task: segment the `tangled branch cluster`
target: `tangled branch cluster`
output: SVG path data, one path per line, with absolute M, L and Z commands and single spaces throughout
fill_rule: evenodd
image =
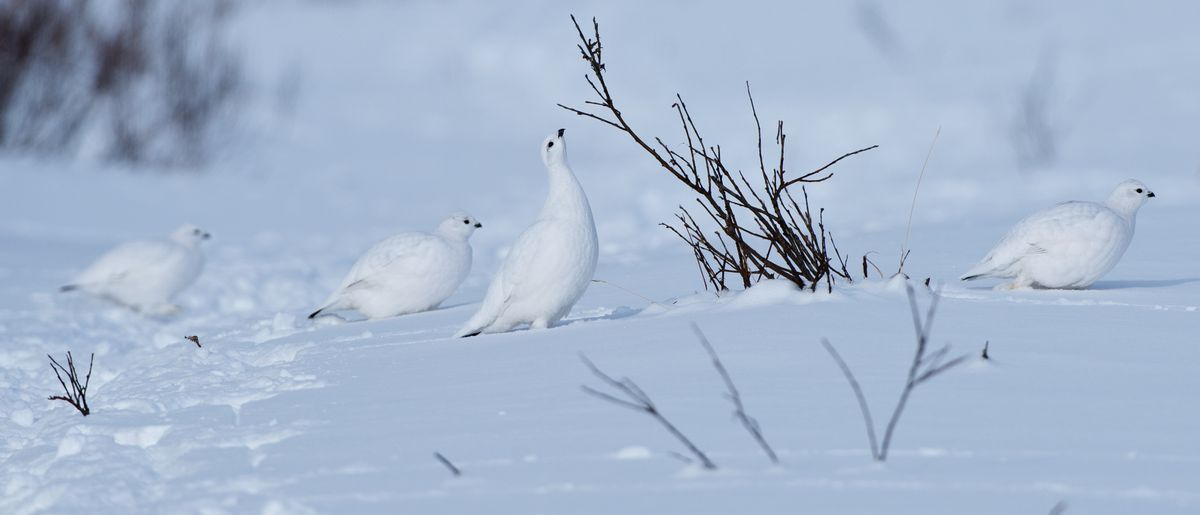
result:
M 824 225 L 822 209 L 812 212 L 804 184 L 823 182 L 833 176 L 829 168 L 844 158 L 875 148 L 871 146 L 847 153 L 812 171 L 796 176 L 788 175 L 785 166 L 785 135 L 783 121 L 777 123 L 775 139 L 778 155 L 769 166 L 764 156 L 762 130 L 749 84 L 747 93 L 757 129 L 759 175 L 752 180 L 740 171 L 732 171 L 723 159 L 720 145 L 706 142 L 680 94 L 673 105 L 686 141 L 686 149 L 674 150 L 659 137 L 645 138 L 632 128 L 616 104 L 608 86 L 598 23 L 593 18 L 592 37 L 587 37 L 573 16 L 580 42 L 578 49 L 591 70 L 585 77 L 597 99 L 585 102 L 607 112 L 600 114 L 558 104 L 563 108 L 576 114 L 597 120 L 624 132 L 662 167 L 697 195 L 695 200 L 709 220 L 720 228 L 709 233 L 687 208 L 681 206 L 674 223 L 662 224 L 690 246 L 708 288 L 727 290 L 731 285 L 748 287 L 763 279 L 785 279 L 800 287 L 814 290 L 823 282 L 830 291 L 836 279 L 851 280 L 847 264 Z
M 86 397 L 94 360 L 94 353 L 90 357 L 88 372 L 81 383 L 80 376 L 75 366 L 72 354 L 68 350 L 66 367 L 62 366 L 52 356 L 47 355 L 51 362 L 51 366 L 64 391 L 64 395 L 56 395 L 48 397 L 48 400 L 60 400 L 66 402 L 74 407 L 84 416 L 88 416 L 90 412 Z M 63 375 L 67 375 L 67 381 L 63 380 Z

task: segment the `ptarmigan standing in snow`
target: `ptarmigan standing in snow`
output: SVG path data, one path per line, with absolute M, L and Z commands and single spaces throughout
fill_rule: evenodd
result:
M 521 234 L 511 248 L 490 286 L 480 309 L 454 336 L 459 337 L 507 331 L 525 322 L 538 329 L 550 327 L 563 318 L 588 287 L 594 273 L 598 256 L 597 234 L 586 195 L 567 163 L 563 137 L 565 129 L 560 129 L 542 143 L 541 154 L 549 175 L 549 192 L 544 205 L 535 222 Z
M 963 275 L 962 280 L 971 280 L 983 277 L 1012 278 L 1013 282 L 1002 287 L 1011 289 L 1028 287 L 1045 288 L 1087 288 L 1113 268 L 1118 262 L 1132 240 L 1137 212 L 1147 199 L 1156 196 L 1143 183 L 1130 179 L 1119 184 L 1104 204 L 1078 201 L 1065 202 L 1023 219 L 991 250 L 981 262 Z
M 181 308 L 171 303 L 172 298 L 194 282 L 203 269 L 204 259 L 199 247 L 200 241 L 210 238 L 209 233 L 193 225 L 183 225 L 174 231 L 169 238 L 130 241 L 117 246 L 100 257 L 69 284 L 62 287 L 62 291 L 78 290 L 109 299 L 139 311 L 155 314 L 168 314 L 177 312 Z
M 363 254 L 321 308 L 309 315 L 310 319 L 324 313 L 341 310 L 356 310 L 368 319 L 377 319 L 430 310 L 437 307 L 459 287 L 471 268 L 472 252 L 468 240 L 475 230 L 482 226 L 476 219 L 464 213 L 454 213 L 441 222 L 435 233 L 411 232 L 395 235 L 376 244 Z

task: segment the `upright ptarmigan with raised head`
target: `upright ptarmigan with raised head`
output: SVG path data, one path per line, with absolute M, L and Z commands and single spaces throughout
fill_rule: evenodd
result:
M 430 310 L 437 307 L 457 289 L 470 271 L 472 260 L 472 250 L 467 239 L 483 225 L 467 213 L 457 212 L 444 219 L 434 233 L 408 232 L 389 237 L 370 248 L 356 262 L 337 288 L 319 309 L 308 315 L 311 319 L 323 314 L 341 310 L 356 310 L 368 319 L 377 319 Z
M 157 315 L 171 314 L 179 311 L 180 307 L 171 303 L 173 298 L 197 279 L 203 269 L 204 257 L 199 248 L 199 242 L 210 238 L 211 234 L 189 223 L 178 228 L 168 238 L 139 240 L 122 243 L 101 256 L 70 283 L 62 287 L 61 291 L 79 290 L 108 299 L 141 312 Z
M 459 337 L 508 331 L 524 323 L 536 329 L 550 327 L 566 316 L 592 280 L 598 257 L 598 240 L 591 210 L 584 191 L 568 164 L 563 137 L 566 129 L 560 129 L 542 143 L 541 154 L 549 176 L 549 191 L 544 205 L 535 222 L 518 237 L 495 276 L 479 310 L 454 336 Z
M 1014 279 L 1011 283 L 998 286 L 1005 289 L 1025 288 L 1077 289 L 1089 287 L 1106 274 L 1117 264 L 1131 242 L 1135 228 L 1136 214 L 1145 201 L 1156 196 L 1143 183 L 1131 179 L 1118 184 L 1105 203 L 1075 201 L 1065 202 L 1034 214 L 1022 220 L 976 265 L 962 276 L 962 281 L 988 277 Z

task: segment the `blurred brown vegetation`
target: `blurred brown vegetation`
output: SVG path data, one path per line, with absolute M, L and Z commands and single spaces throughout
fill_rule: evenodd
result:
M 215 138 L 222 127 L 232 122 L 233 107 L 242 88 L 242 65 L 225 35 L 233 4 L 227 0 L 0 0 L 0 148 L 29 153 L 59 155 L 93 154 L 109 160 L 148 165 L 189 166 L 203 163 L 212 153 Z

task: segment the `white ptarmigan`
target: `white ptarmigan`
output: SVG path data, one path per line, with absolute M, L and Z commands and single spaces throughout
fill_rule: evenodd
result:
M 324 313 L 342 310 L 354 310 L 371 320 L 430 310 L 437 307 L 457 289 L 470 271 L 472 260 L 472 251 L 468 239 L 481 224 L 468 214 L 458 212 L 444 219 L 433 234 L 422 232 L 407 232 L 390 237 L 374 245 L 359 258 L 337 288 L 320 308 L 308 316 L 312 319 Z
M 67 285 L 62 287 L 62 291 L 79 290 L 114 301 L 139 311 L 160 315 L 178 312 L 180 308 L 170 302 L 176 295 L 195 281 L 203 269 L 204 259 L 199 247 L 201 241 L 210 238 L 209 233 L 193 225 L 182 225 L 166 239 L 135 240 L 121 244 L 105 253 Z
M 1118 262 L 1133 238 L 1137 211 L 1148 199 L 1156 196 L 1143 183 L 1130 179 L 1119 184 L 1104 204 L 1078 201 L 1065 202 L 1034 214 L 1020 221 L 985 257 L 982 261 L 962 276 L 961 280 L 971 280 L 984 277 L 1011 278 L 1014 282 L 998 287 L 1009 289 L 1032 287 L 1038 288 L 1069 289 L 1087 288 L 1110 271 Z
M 459 337 L 507 331 L 527 322 L 534 329 L 548 328 L 563 318 L 588 287 L 594 273 L 598 256 L 598 240 L 591 210 L 586 195 L 567 162 L 563 136 L 566 129 L 560 129 L 542 143 L 541 154 L 549 176 L 549 191 L 543 207 L 534 223 L 521 234 L 511 248 L 490 286 L 479 310 L 454 336 Z

